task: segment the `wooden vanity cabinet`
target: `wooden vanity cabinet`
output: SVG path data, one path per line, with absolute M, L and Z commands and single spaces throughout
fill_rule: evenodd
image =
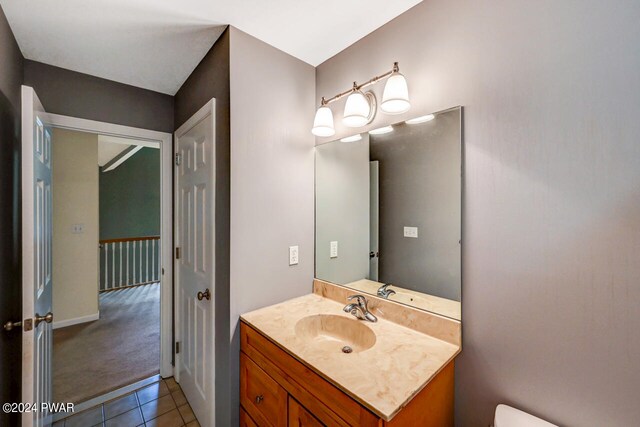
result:
M 385 421 L 328 381 L 280 348 L 246 323 L 241 322 L 241 350 L 240 361 L 241 399 L 240 418 L 242 427 L 318 427 L 323 426 L 394 427 L 407 426 L 440 427 L 453 426 L 453 403 L 454 393 L 452 361 L 390 421 Z
M 323 427 L 324 425 L 307 410 L 302 406 L 294 399 L 290 395 L 288 401 L 289 402 L 288 411 L 288 426 L 303 427 Z
M 241 406 L 240 415 L 240 427 L 258 427 L 257 425 Z

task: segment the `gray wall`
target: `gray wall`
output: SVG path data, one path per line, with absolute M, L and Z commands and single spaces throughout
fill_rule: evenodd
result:
M 233 335 L 231 355 L 231 400 L 232 422 L 224 425 L 238 425 L 239 406 L 239 331 L 238 317 L 242 313 L 311 292 L 314 267 L 314 166 L 313 155 L 314 139 L 309 130 L 314 115 L 315 81 L 314 68 L 236 29 L 231 27 L 231 216 L 231 331 Z M 288 247 L 292 245 L 299 245 L 300 263 L 295 266 L 288 266 Z
M 53 66 L 25 59 L 24 76 L 24 84 L 33 87 L 46 110 L 51 113 L 165 132 L 174 131 L 173 116 L 173 97 L 168 95 Z
M 330 96 L 387 69 L 397 60 L 408 79 L 413 105 L 410 113 L 400 118 L 379 114 L 371 127 L 457 105 L 464 105 L 465 175 L 463 266 L 463 351 L 456 363 L 456 423 L 460 426 L 489 426 L 496 403 L 506 402 L 565 426 L 638 426 L 640 412 L 637 395 L 640 382 L 640 317 L 637 310 L 640 299 L 640 120 L 640 48 L 640 2 L 580 0 L 554 1 L 496 0 L 490 3 L 466 0 L 427 0 L 318 67 L 316 98 Z M 339 123 L 338 138 L 346 134 Z
M 99 240 L 131 237 L 152 236 L 160 235 L 160 149 L 145 147 L 136 153 L 114 170 L 103 172 L 100 167 L 99 180 Z
M 21 105 L 20 96 L 23 68 L 23 58 L 2 9 L 0 7 L 0 228 L 3 230 L 0 237 L 0 322 L 4 323 L 9 320 L 20 320 L 22 315 L 21 299 L 20 260 L 21 217 L 19 196 L 20 180 L 20 111 Z M 20 401 L 21 361 L 21 337 L 20 328 L 10 333 L 0 332 L 0 402 L 16 402 Z M 0 425 L 14 425 L 19 423 L 19 414 L 5 414 L 3 411 L 0 415 Z
M 229 313 L 229 226 L 230 204 L 229 198 L 230 172 L 230 130 L 229 107 L 230 103 L 229 72 L 229 33 L 227 29 L 221 36 L 175 95 L 175 120 L 176 128 L 181 125 L 211 99 L 216 97 L 216 195 L 215 230 L 216 240 L 215 245 L 216 267 L 215 304 L 216 346 L 215 350 L 216 366 L 215 384 L 216 412 L 216 424 L 221 426 L 230 425 L 230 417 L 238 411 L 230 406 L 230 379 L 229 366 L 231 355 L 230 350 Z
M 369 139 L 367 133 L 360 141 L 348 143 L 336 141 L 316 147 L 315 154 L 315 277 L 334 283 L 345 284 L 369 277 L 370 225 L 370 182 Z M 338 241 L 338 257 L 330 258 L 330 241 Z
M 461 111 L 453 110 L 439 115 L 432 121 L 414 125 L 401 124 L 394 126 L 394 131 L 387 134 L 370 136 L 370 159 L 379 161 L 379 234 L 380 238 L 379 281 L 453 300 L 460 301 L 461 293 L 461 248 L 459 242 L 461 238 L 461 137 L 460 127 Z M 418 238 L 404 238 L 404 226 L 418 227 Z

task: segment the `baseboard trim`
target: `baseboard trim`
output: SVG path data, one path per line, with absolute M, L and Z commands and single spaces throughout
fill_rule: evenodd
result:
M 97 313 L 85 316 L 54 322 L 53 323 L 53 329 L 56 329 L 70 326 L 78 324 L 92 321 L 99 320 L 99 310 Z

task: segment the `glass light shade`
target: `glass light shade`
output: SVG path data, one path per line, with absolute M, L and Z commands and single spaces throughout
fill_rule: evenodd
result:
M 348 96 L 344 109 L 343 124 L 349 127 L 360 127 L 366 125 L 369 121 L 369 117 L 371 109 L 369 102 L 363 93 L 359 91 L 355 91 Z
M 409 110 L 410 106 L 407 83 L 405 77 L 401 74 L 396 72 L 389 77 L 385 85 L 381 105 L 381 109 L 388 114 L 400 114 Z
M 325 106 L 321 106 L 316 113 L 312 130 L 312 134 L 316 136 L 322 137 L 326 137 L 333 136 L 335 133 L 333 115 L 332 111 L 329 107 Z

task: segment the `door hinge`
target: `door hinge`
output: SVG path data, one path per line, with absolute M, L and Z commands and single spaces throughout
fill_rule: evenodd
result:
M 175 255 L 176 259 L 180 259 L 180 247 L 176 247 L 175 251 Z
M 177 153 L 175 155 L 175 165 L 178 166 L 181 164 L 182 158 L 181 154 Z
M 180 353 L 180 342 L 175 342 L 175 352 L 176 354 Z

